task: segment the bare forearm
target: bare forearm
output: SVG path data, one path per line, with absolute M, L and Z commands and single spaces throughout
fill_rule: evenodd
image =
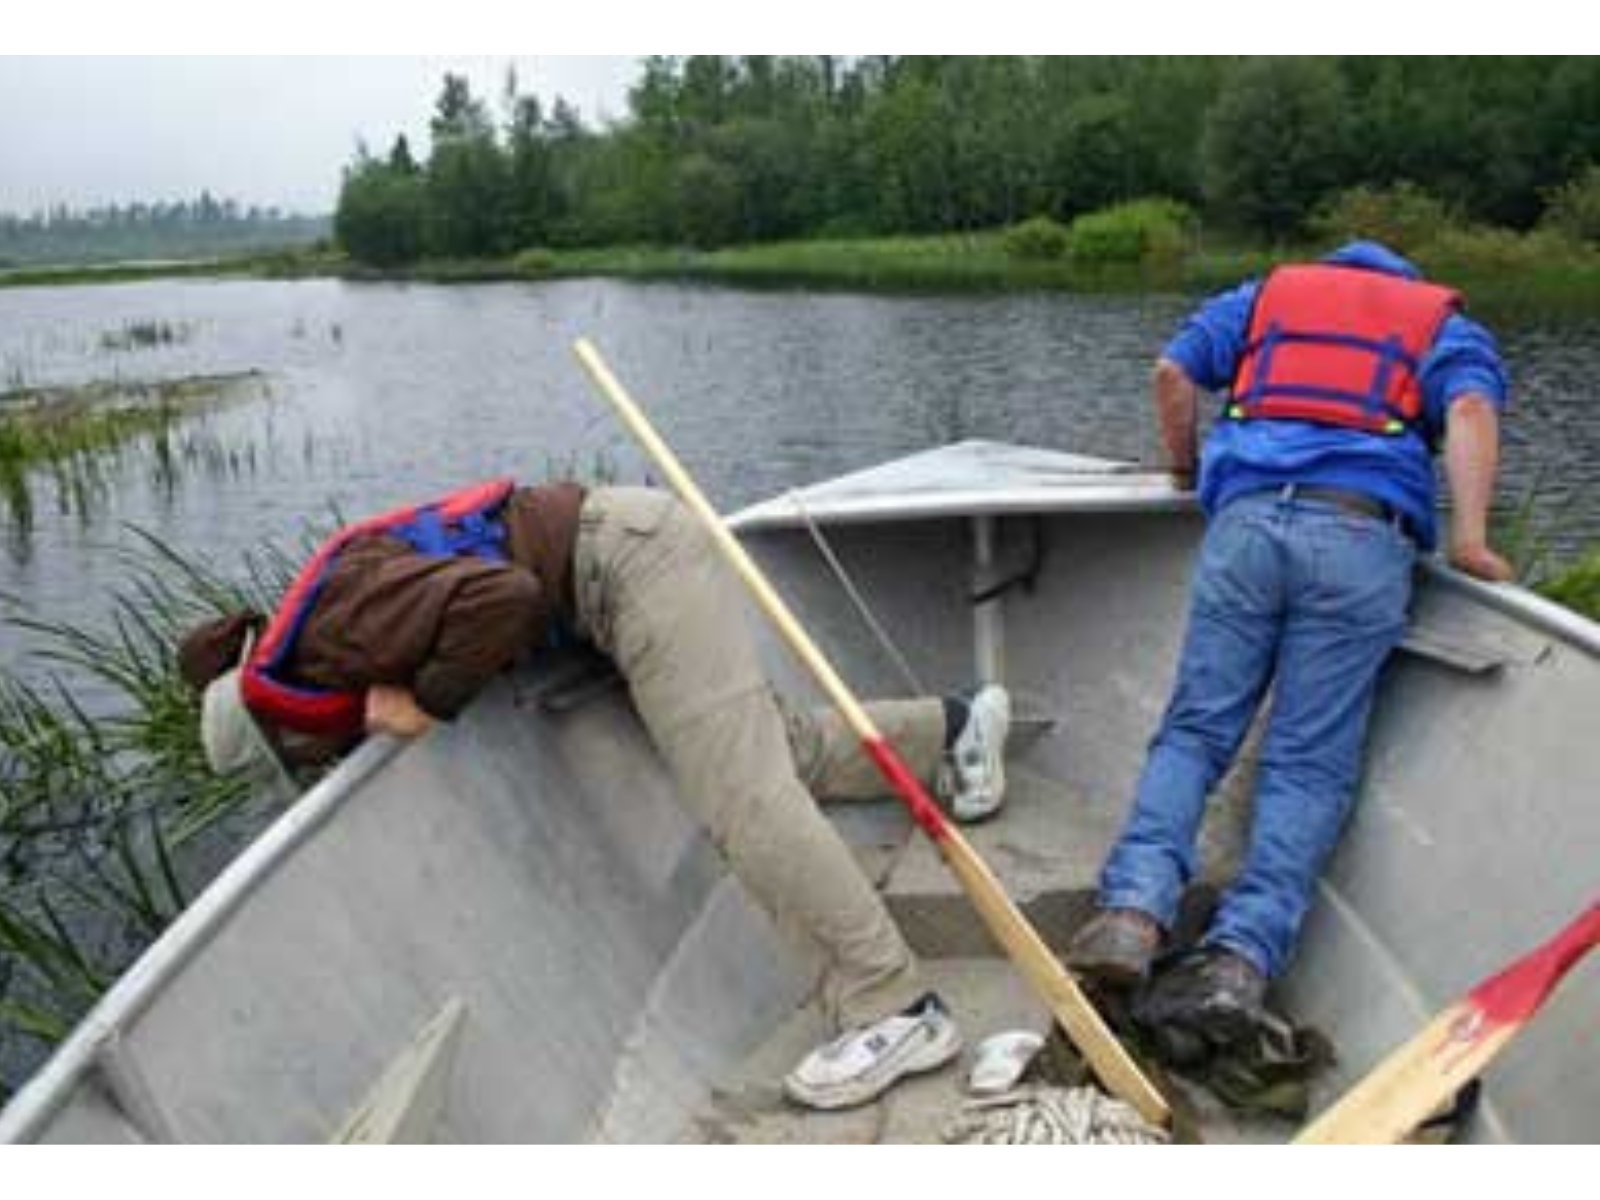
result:
M 1498 469 L 1499 451 L 1498 415 L 1492 403 L 1482 396 L 1472 395 L 1455 400 L 1449 411 L 1444 461 L 1452 499 L 1450 558 L 1460 568 L 1483 579 L 1510 579 L 1512 569 L 1489 547 L 1488 518 Z
M 1198 389 L 1183 369 L 1170 360 L 1162 359 L 1157 366 L 1152 380 L 1159 427 L 1169 466 L 1176 474 L 1193 475 L 1197 456 L 1197 438 L 1196 425 Z
M 1445 453 L 1446 469 L 1452 497 L 1452 541 L 1456 544 L 1482 545 L 1487 543 L 1487 520 L 1498 468 L 1499 446 L 1498 423 L 1495 411 L 1487 400 L 1474 396 L 1459 400 L 1451 407 Z

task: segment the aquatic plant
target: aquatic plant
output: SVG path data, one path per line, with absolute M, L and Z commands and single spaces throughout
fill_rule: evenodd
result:
M 137 544 L 119 555 L 125 581 L 111 596 L 108 616 L 97 625 L 79 625 L 27 611 L 16 600 L 5 600 L 6 618 L 34 638 L 28 674 L 0 665 L 0 1088 L 23 1073 L 44 1047 L 64 1036 L 110 982 L 182 909 L 206 876 L 266 815 L 244 785 L 209 773 L 198 738 L 198 699 L 175 672 L 174 647 L 181 632 L 201 620 L 243 607 L 270 608 L 299 558 L 274 545 L 245 558 L 240 575 L 231 577 L 136 528 Z
M 7 393 L 19 392 L 27 388 L 29 383 L 29 373 L 27 363 L 16 355 L 8 354 L 0 363 L 0 403 L 4 400 Z
M 623 477 L 623 470 L 610 449 L 601 448 L 593 451 L 575 451 L 562 455 L 547 453 L 544 458 L 544 469 L 540 478 L 552 481 L 570 481 L 580 483 L 587 487 L 603 487 L 619 483 Z
M 72 388 L 44 389 L 6 396 L 0 410 L 0 508 L 9 515 L 12 534 L 25 536 L 32 526 L 35 505 L 30 476 L 37 471 L 47 471 L 54 479 L 58 501 L 65 510 L 87 516 L 95 502 L 106 494 L 112 469 L 135 455 L 149 454 L 154 482 L 169 489 L 176 483 L 181 467 L 203 467 L 217 473 L 255 467 L 254 445 L 224 445 L 215 432 L 204 428 L 182 429 L 184 422 L 239 394 L 244 383 L 261 383 L 258 375 L 199 376 L 151 384 L 103 381 Z
M 1546 574 L 1548 564 L 1554 551 L 1550 532 L 1539 514 L 1542 504 L 1549 499 L 1545 483 L 1546 467 L 1540 465 L 1517 502 L 1494 506 L 1490 514 L 1490 540 L 1512 566 L 1516 579 L 1526 586 L 1537 587 Z
M 102 333 L 99 340 L 100 349 L 107 351 L 124 352 L 162 347 L 186 342 L 193 336 L 194 328 L 192 323 L 149 320 L 138 320 L 125 323 L 118 329 Z
M 1544 596 L 1568 607 L 1592 620 L 1600 621 L 1600 546 L 1597 546 L 1563 570 L 1538 585 L 1537 590 Z

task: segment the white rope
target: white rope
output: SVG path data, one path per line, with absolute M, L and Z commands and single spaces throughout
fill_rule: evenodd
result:
M 799 491 L 791 490 L 786 497 L 800 516 L 816 546 L 860 616 L 885 653 L 892 661 L 909 687 L 911 696 L 923 696 L 928 694 L 915 672 L 856 587 L 819 527 L 813 519 Z
M 945 1127 L 942 1135 L 946 1143 L 984 1145 L 1158 1145 L 1170 1142 L 1167 1132 L 1147 1122 L 1134 1108 L 1091 1087 L 1065 1088 L 1043 1085 L 1027 1085 L 996 1096 L 966 1101 Z

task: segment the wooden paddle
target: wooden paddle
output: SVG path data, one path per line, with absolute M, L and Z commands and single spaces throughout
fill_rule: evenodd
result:
M 1600 943 L 1600 902 L 1596 904 L 1556 936 L 1483 983 L 1434 1018 L 1421 1032 L 1392 1054 L 1296 1137 L 1295 1144 L 1392 1144 L 1407 1136 L 1474 1077 L 1524 1028 L 1572 966 Z
M 590 342 L 583 338 L 574 347 L 580 362 L 687 507 L 700 519 L 753 597 L 861 740 L 863 748 L 922 829 L 930 836 L 993 934 L 1105 1085 L 1153 1123 L 1166 1126 L 1171 1112 L 1165 1100 L 1118 1041 L 1031 924 L 1009 898 L 997 878 L 950 822 L 831 666 L 634 401 L 627 394 Z

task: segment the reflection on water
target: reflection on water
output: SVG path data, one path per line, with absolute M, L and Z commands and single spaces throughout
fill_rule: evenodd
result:
M 640 457 L 584 382 L 569 353 L 575 336 L 592 336 L 717 502 L 728 510 L 782 489 L 959 438 L 994 438 L 1132 459 L 1155 458 L 1157 441 L 1148 401 L 1148 367 L 1188 306 L 1180 297 L 979 296 L 905 298 L 598 282 L 455 287 L 253 282 L 160 281 L 133 285 L 0 291 L 0 355 L 34 385 L 263 370 L 272 376 L 273 401 L 207 417 L 212 464 L 248 453 L 250 469 L 119 470 L 94 521 L 84 522 L 43 477 L 34 481 L 32 533 L 0 539 L 0 587 L 54 613 L 92 616 L 117 567 L 107 548 L 128 543 L 124 521 L 147 527 L 181 550 L 223 560 L 335 510 L 356 515 L 501 472 L 533 477 L 558 464 L 606 459 L 624 479 L 645 476 Z M 1537 527 L 1563 553 L 1600 538 L 1600 425 L 1587 416 L 1587 386 L 1600 368 L 1600 345 L 1594 324 L 1501 331 L 1517 394 L 1507 432 L 1505 497 L 1515 501 L 1538 483 Z M 106 330 L 183 330 L 183 336 L 105 339 Z M 0 653 L 15 653 L 17 639 L 0 629 Z

